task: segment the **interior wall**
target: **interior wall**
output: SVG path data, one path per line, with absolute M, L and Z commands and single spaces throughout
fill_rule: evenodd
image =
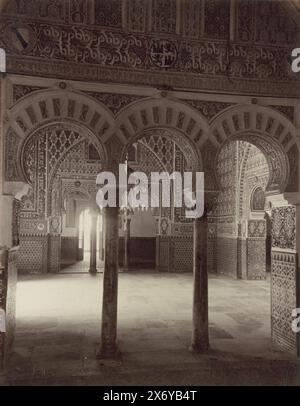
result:
M 216 252 L 215 251 L 216 260 L 215 264 L 217 268 L 214 270 L 218 273 L 227 275 L 233 277 L 237 277 L 237 232 L 238 232 L 236 219 L 237 215 L 237 189 L 238 167 L 238 142 L 228 142 L 222 149 L 218 157 L 217 169 L 220 184 L 223 191 L 219 194 L 216 207 L 213 210 L 210 221 L 213 221 L 216 225 L 216 232 L 214 237 L 216 240 L 214 245 Z
M 192 258 L 193 242 L 192 237 L 193 227 L 191 221 L 185 217 L 185 214 L 181 208 L 166 208 L 160 207 L 153 210 L 134 210 L 130 227 L 131 233 L 132 256 L 144 252 L 144 262 L 150 263 L 148 255 L 151 251 L 157 269 L 161 271 L 172 272 L 192 272 Z M 171 173 L 175 171 L 181 172 L 190 171 L 195 162 L 194 154 L 191 151 L 191 146 L 184 143 L 178 136 L 175 129 L 162 128 L 158 129 L 147 130 L 144 134 L 136 143 L 136 153 L 130 155 L 129 166 L 131 170 L 142 171 L 147 174 L 148 178 L 151 176 L 151 172 L 164 172 Z M 149 197 L 151 192 L 149 189 Z M 123 236 L 123 232 L 119 235 Z
M 300 290 L 299 281 L 299 271 L 297 250 L 296 223 L 297 213 L 298 207 L 287 205 L 283 199 L 282 202 L 278 202 L 272 209 L 272 259 L 271 282 L 271 320 L 272 340 L 274 344 L 296 355 L 300 356 L 300 335 L 293 332 L 291 326 L 293 320 L 292 315 L 292 310 L 299 307 L 299 303 L 300 299 L 299 294 Z
M 269 179 L 269 168 L 265 157 L 262 152 L 253 145 L 246 143 L 240 143 L 243 147 L 243 159 L 240 170 L 239 183 L 239 215 L 238 220 L 241 224 L 239 236 L 241 261 L 240 259 L 238 274 L 243 278 L 248 279 L 257 280 L 266 278 L 267 261 L 266 257 L 267 247 L 267 225 L 265 217 L 265 197 L 263 193 L 266 189 Z M 256 194 L 259 190 L 263 194 Z
M 135 209 L 132 218 L 131 223 L 131 227 L 130 231 L 132 237 L 156 237 L 156 221 L 152 210 L 139 210 Z
M 76 227 L 72 227 L 68 225 L 67 226 L 66 219 L 66 214 L 63 214 L 62 219 L 62 230 L 61 235 L 65 237 L 76 237 L 78 234 L 78 228 Z
M 96 158 L 89 155 L 92 142 L 81 128 L 66 122 L 58 124 L 52 124 L 36 132 L 29 137 L 24 147 L 23 156 L 24 171 L 31 187 L 27 195 L 22 198 L 20 212 L 20 254 L 18 267 L 21 272 L 32 272 L 36 273 L 59 272 L 62 251 L 63 257 L 72 255 L 76 259 L 76 243 L 78 247 L 78 239 L 76 226 L 76 208 L 74 199 L 64 199 L 64 196 L 73 195 L 80 197 L 90 195 L 95 202 L 96 188 L 95 178 L 102 168 L 104 159 L 100 151 Z M 63 232 L 63 241 L 60 239 Z M 55 106 L 59 109 L 60 105 Z
M 218 198 L 217 205 L 209 219 L 210 224 L 208 236 L 208 248 L 209 258 L 208 267 L 209 271 L 227 275 L 234 278 L 257 279 L 264 279 L 266 275 L 266 222 L 264 218 L 265 214 L 264 210 L 254 210 L 251 206 L 251 201 L 254 191 L 259 187 L 265 190 L 269 177 L 269 169 L 264 155 L 254 146 L 246 142 L 234 141 L 225 145 L 219 155 L 217 164 L 219 180 L 223 189 Z

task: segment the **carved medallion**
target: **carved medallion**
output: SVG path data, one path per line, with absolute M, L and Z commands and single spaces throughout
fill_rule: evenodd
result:
M 45 229 L 45 225 L 42 223 L 38 223 L 37 226 L 37 230 L 39 231 L 43 231 Z
M 177 59 L 177 50 L 176 45 L 172 42 L 168 40 L 155 40 L 151 42 L 150 51 L 150 57 L 153 64 L 158 67 L 163 68 L 168 68 L 174 65 Z
M 34 46 L 36 42 L 36 37 L 33 31 L 29 26 L 25 25 L 16 25 L 12 24 L 7 27 L 5 34 L 5 41 L 8 47 L 13 51 L 20 53 L 26 53 L 30 51 Z

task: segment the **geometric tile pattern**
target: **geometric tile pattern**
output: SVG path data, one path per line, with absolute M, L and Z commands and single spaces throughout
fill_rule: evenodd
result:
M 272 333 L 272 339 L 274 343 L 287 350 L 295 354 L 299 351 L 299 343 L 297 343 L 298 337 L 292 330 L 292 310 L 297 307 L 298 298 L 297 300 L 297 288 L 296 284 L 298 268 L 297 253 L 276 252 L 272 251 L 272 293 L 271 297 Z

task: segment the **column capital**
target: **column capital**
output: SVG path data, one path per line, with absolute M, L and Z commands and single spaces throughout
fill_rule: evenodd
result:
M 283 207 L 288 205 L 292 205 L 299 206 L 300 204 L 300 193 L 294 192 L 290 193 L 284 193 L 271 195 L 267 195 L 266 198 L 268 203 L 273 207 Z
M 91 218 L 94 219 L 98 217 L 100 211 L 98 210 L 100 209 L 97 209 L 91 208 L 90 213 Z
M 13 196 L 15 198 L 18 200 L 19 200 L 29 192 L 30 186 L 28 183 L 22 181 L 14 182 L 16 181 L 12 182 L 5 182 L 4 185 L 4 194 Z
M 204 194 L 204 211 L 202 217 L 201 216 L 200 221 L 202 218 L 202 221 L 207 219 L 207 217 L 216 205 L 217 203 L 217 198 L 220 192 L 221 191 L 205 191 Z
M 104 215 L 115 214 L 116 211 L 118 215 L 121 214 L 121 211 L 119 207 L 107 206 L 102 209 L 104 214 Z

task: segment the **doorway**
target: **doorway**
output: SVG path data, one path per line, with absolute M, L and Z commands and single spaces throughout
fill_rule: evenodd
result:
M 61 270 L 62 268 L 62 273 L 87 273 L 90 269 L 92 250 L 92 239 L 95 238 L 96 242 L 96 257 L 97 269 L 101 270 L 103 266 L 104 255 L 103 236 L 103 219 L 100 213 L 97 214 L 96 219 L 95 235 L 93 235 L 93 227 L 92 227 L 94 220 L 91 209 L 86 206 L 79 211 L 78 221 L 76 223 L 76 251 L 69 263 L 62 263 Z M 62 236 L 62 252 L 67 255 L 65 251 L 68 247 L 67 241 L 71 241 L 72 237 Z

